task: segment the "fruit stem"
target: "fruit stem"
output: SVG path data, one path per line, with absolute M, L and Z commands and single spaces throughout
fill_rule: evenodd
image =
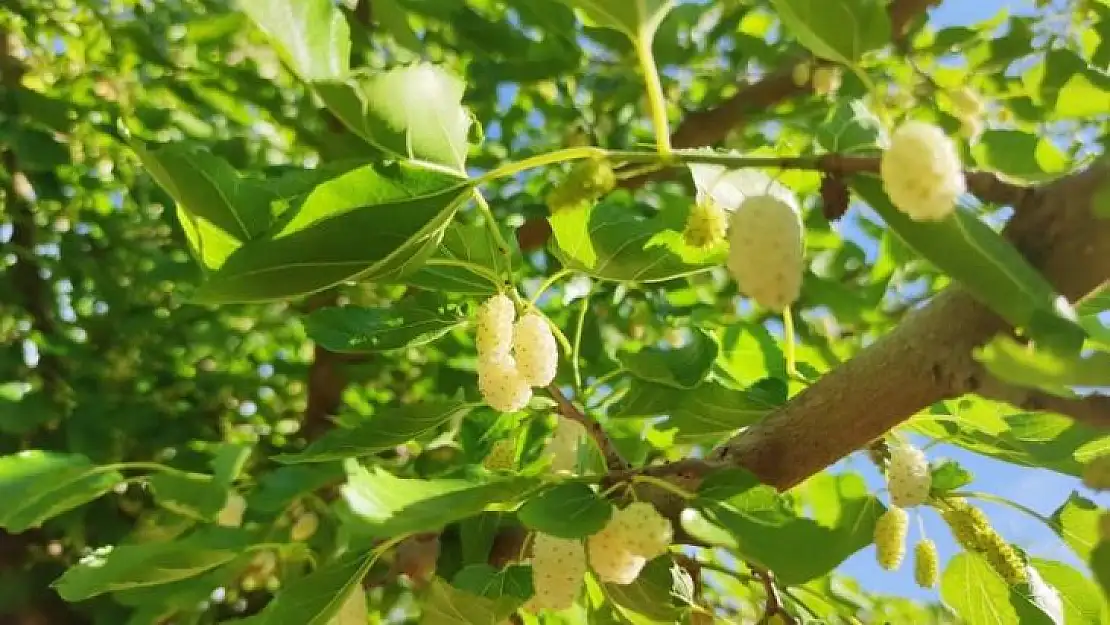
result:
M 783 311 L 784 334 L 786 367 L 786 373 L 789 378 L 794 378 L 798 377 L 796 365 L 795 336 L 795 328 L 791 309 L 788 305 Z
M 667 104 L 658 72 L 653 55 L 652 44 L 655 29 L 641 29 L 633 43 L 644 77 L 650 111 L 659 155 L 665 160 L 670 158 L 672 150 L 667 115 Z

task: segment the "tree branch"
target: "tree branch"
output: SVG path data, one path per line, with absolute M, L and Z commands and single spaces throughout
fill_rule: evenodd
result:
M 1102 395 L 1092 395 L 1083 397 L 1065 398 L 1034 389 L 1024 388 L 1008 384 L 992 376 L 984 368 L 977 379 L 979 384 L 976 394 L 982 397 L 1007 403 L 1021 410 L 1052 412 L 1070 417 L 1075 420 L 1097 429 L 1110 429 L 1110 396 Z
M 583 426 L 602 452 L 607 467 L 612 471 L 622 471 L 627 470 L 632 466 L 624 458 L 599 422 L 591 418 L 573 404 L 562 392 L 554 382 L 546 387 L 552 398 L 557 402 L 559 414 L 563 417 L 579 423 Z
M 791 625 L 796 625 L 797 620 L 785 610 L 773 573 L 768 570 L 749 563 L 749 567 L 755 576 L 763 585 L 765 593 L 765 603 L 764 616 L 760 623 L 770 623 L 776 615 L 780 617 L 780 622 Z

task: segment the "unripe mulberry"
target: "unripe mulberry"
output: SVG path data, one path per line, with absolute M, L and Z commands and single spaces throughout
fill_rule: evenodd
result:
M 482 304 L 477 315 L 477 329 L 476 344 L 480 359 L 487 359 L 510 354 L 513 337 L 513 322 L 516 316 L 515 306 L 510 298 L 500 293 L 491 297 Z
M 532 570 L 535 593 L 530 603 L 535 608 L 542 609 L 561 610 L 569 608 L 574 602 L 582 585 L 587 568 L 585 551 L 580 540 L 564 539 L 536 532 L 533 544 Z
M 493 470 L 509 470 L 513 468 L 515 462 L 516 452 L 516 441 L 509 439 L 505 439 L 496 442 L 492 447 L 491 450 L 483 460 L 483 466 L 488 469 Z
M 1028 581 L 1025 564 L 1015 549 L 996 532 L 983 512 L 959 498 L 946 499 L 940 511 L 943 519 L 949 527 L 956 541 L 968 551 L 982 555 L 996 572 L 1012 586 Z
M 724 240 L 728 225 L 728 216 L 726 211 L 710 197 L 705 197 L 694 204 L 687 220 L 683 234 L 685 242 L 693 247 L 704 248 L 715 246 Z
M 290 532 L 290 538 L 295 542 L 302 542 L 311 538 L 317 531 L 319 524 L 319 518 L 314 512 L 306 512 L 297 519 L 293 525 Z
M 804 250 L 804 229 L 797 205 L 771 195 L 757 195 L 746 198 L 732 214 L 729 226 L 730 249 L 727 266 L 742 292 L 762 306 L 773 311 L 782 311 L 794 302 L 800 294 L 803 274 Z
M 532 312 L 524 315 L 515 325 L 513 331 L 513 346 L 517 369 L 523 379 L 533 386 L 537 387 L 546 386 L 553 381 L 557 372 L 558 358 L 558 347 L 554 336 L 545 318 L 540 314 Z
M 792 70 L 792 80 L 796 86 L 801 87 L 807 84 L 811 78 L 812 70 L 810 63 L 806 62 L 802 62 L 795 65 Z
M 835 94 L 840 88 L 842 81 L 842 72 L 840 68 L 835 66 L 821 66 L 814 69 L 812 79 L 813 89 L 815 94 L 822 96 Z
M 955 209 L 957 198 L 967 190 L 956 145 L 939 127 L 919 121 L 911 121 L 903 124 L 893 133 L 890 146 L 883 154 L 880 165 L 880 171 L 884 189 L 896 207 L 915 221 L 936 221 L 948 217 Z
M 585 428 L 580 423 L 559 416 L 554 433 L 544 448 L 543 456 L 551 458 L 551 470 L 556 473 L 567 472 L 573 472 L 577 466 L 579 445 L 586 434 Z
M 931 487 L 931 476 L 928 462 L 923 451 L 911 445 L 898 445 L 891 448 L 891 456 L 887 471 L 888 488 L 892 504 L 897 507 L 906 508 L 917 506 L 925 502 L 928 498 Z
M 524 408 L 532 398 L 532 389 L 527 380 L 518 372 L 515 362 L 511 356 L 501 355 L 493 357 L 480 358 L 478 364 L 478 379 L 479 389 L 487 404 L 496 410 L 503 412 L 515 412 Z
M 592 202 L 611 191 L 616 185 L 616 175 L 608 161 L 602 158 L 592 158 L 577 162 L 563 181 L 553 188 L 546 197 L 546 203 L 552 214 L 579 207 Z
M 891 507 L 877 520 L 874 531 L 874 541 L 877 553 L 877 560 L 881 567 L 887 570 L 895 570 L 900 567 L 905 553 L 905 543 L 908 527 L 908 513 L 903 509 L 896 507 Z
M 917 543 L 915 547 L 914 570 L 914 575 L 916 583 L 923 588 L 931 588 L 937 584 L 939 569 L 939 559 L 937 547 L 933 541 L 925 539 Z

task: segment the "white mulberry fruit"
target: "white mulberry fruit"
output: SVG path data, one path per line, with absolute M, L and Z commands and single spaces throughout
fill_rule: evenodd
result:
M 877 560 L 882 568 L 893 571 L 899 568 L 905 555 L 905 541 L 908 529 L 908 513 L 903 509 L 896 507 L 891 507 L 877 520 L 874 530 L 874 542 L 877 554 Z
M 646 562 L 665 553 L 673 538 L 673 529 L 670 521 L 660 515 L 650 503 L 636 502 L 623 509 L 615 510 L 605 527 L 588 539 L 590 562 L 599 578 L 608 582 L 620 584 L 629 584 L 636 579 Z
M 309 540 L 316 532 L 319 525 L 319 518 L 314 512 L 306 512 L 297 519 L 291 528 L 290 535 L 291 540 L 295 542 L 303 542 Z
M 884 151 L 879 167 L 884 189 L 896 207 L 915 221 L 937 221 L 947 218 L 954 211 L 958 197 L 966 191 L 966 185 L 956 145 L 939 127 L 919 121 L 911 121 L 903 124 L 892 135 L 890 147 Z
M 727 267 L 743 293 L 765 308 L 778 312 L 790 306 L 800 295 L 803 275 L 804 253 L 804 229 L 796 202 L 771 195 L 756 195 L 747 197 L 733 212 L 729 226 L 730 248 Z
M 579 445 L 586 434 L 585 428 L 579 423 L 559 416 L 554 433 L 545 446 L 543 456 L 551 458 L 551 470 L 556 473 L 567 472 L 573 472 L 577 466 Z
M 917 506 L 927 501 L 931 488 L 931 475 L 927 459 L 923 451 L 911 445 L 898 445 L 892 447 L 887 473 L 888 488 L 892 504 L 902 509 Z
M 914 568 L 914 575 L 915 581 L 921 588 L 931 588 L 935 586 L 938 580 L 939 570 L 939 557 L 937 547 L 933 541 L 925 539 L 917 543 L 915 547 Z
M 558 358 L 558 347 L 551 329 L 543 316 L 533 312 L 524 315 L 514 326 L 512 336 L 513 348 L 518 372 L 528 383 L 535 387 L 546 386 L 553 381 L 557 372 Z
M 482 304 L 477 315 L 477 332 L 476 341 L 479 359 L 487 359 L 510 354 L 513 337 L 513 323 L 516 316 L 515 306 L 510 298 L 500 293 L 491 297 Z
M 530 601 L 530 608 L 535 609 L 563 610 L 573 605 L 583 582 L 587 567 L 585 551 L 580 540 L 564 539 L 536 532 L 533 544 L 532 570 L 535 594 Z
M 528 382 L 520 374 L 512 357 L 507 355 L 500 355 L 492 357 L 479 358 L 478 367 L 478 382 L 480 392 L 488 405 L 496 410 L 503 412 L 516 412 L 527 406 L 532 396 L 532 389 Z
M 616 513 L 627 529 L 627 543 L 630 550 L 649 559 L 655 558 L 665 553 L 673 540 L 673 528 L 671 522 L 660 514 L 649 502 L 635 502 Z
M 728 225 L 728 213 L 710 197 L 707 196 L 694 204 L 688 217 L 683 234 L 685 242 L 692 247 L 705 248 L 714 246 L 724 240 Z
M 646 563 L 647 559 L 628 550 L 624 543 L 623 538 L 616 532 L 607 527 L 601 531 L 589 537 L 588 541 L 589 559 L 591 566 L 601 581 L 623 585 L 631 584 L 638 576 Z

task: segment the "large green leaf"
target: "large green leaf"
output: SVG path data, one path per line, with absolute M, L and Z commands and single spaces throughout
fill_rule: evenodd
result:
M 374 203 L 362 204 L 363 196 L 344 198 L 343 212 L 337 204 L 330 204 L 328 215 L 295 231 L 286 226 L 280 233 L 248 242 L 229 256 L 224 264 L 197 290 L 196 300 L 209 303 L 252 302 L 295 297 L 319 291 L 346 280 L 385 281 L 416 269 L 438 243 L 444 229 L 461 203 L 469 194 L 469 188 L 450 175 L 440 179 L 444 186 L 438 190 L 413 198 L 386 199 L 374 193 Z M 360 170 L 367 185 L 380 185 L 386 169 L 369 166 Z M 300 211 L 308 210 L 316 203 L 306 203 Z
M 437 530 L 448 524 L 479 513 L 489 506 L 517 501 L 525 497 L 539 482 L 537 477 L 512 477 L 428 480 L 399 478 L 380 468 L 367 469 L 354 461 L 347 461 L 348 482 L 342 489 L 345 500 L 353 512 L 370 524 L 374 533 L 389 536 L 405 533 Z
M 675 579 L 672 573 L 673 560 L 668 556 L 654 559 L 646 564 L 638 577 L 629 585 L 606 583 L 603 587 L 606 596 L 615 604 L 658 623 L 683 623 L 686 609 L 675 601 Z
M 658 427 L 662 429 L 676 428 L 681 438 L 699 438 L 727 435 L 758 421 L 786 399 L 786 385 L 778 381 L 768 381 L 742 391 L 727 388 L 716 382 L 706 382 L 691 390 L 681 390 L 662 385 L 634 380 L 612 417 L 627 418 L 668 416 Z
M 329 108 L 350 129 L 372 145 L 400 157 L 436 163 L 458 172 L 464 172 L 468 149 L 468 139 L 472 118 L 461 103 L 466 84 L 441 67 L 423 63 L 381 72 L 367 72 L 355 74 L 343 80 L 320 82 L 314 86 Z
M 937 407 L 933 412 L 917 415 L 910 424 L 921 433 L 993 458 L 1024 466 L 1049 469 L 1077 477 L 1082 475 L 1083 465 L 1098 455 L 1110 451 L 1110 436 L 1066 417 L 1050 413 L 1016 413 L 1005 405 L 977 398 L 965 397 L 960 400 L 947 402 L 946 407 Z
M 287 464 L 326 462 L 371 455 L 403 444 L 433 432 L 446 422 L 463 417 L 474 407 L 470 404 L 454 401 L 428 401 L 417 404 L 386 406 L 364 422 L 352 428 L 339 428 L 331 430 L 299 453 L 279 455 L 274 459 Z
M 114 547 L 105 555 L 94 554 L 71 568 L 53 584 L 57 591 L 66 601 L 81 601 L 101 594 L 166 584 L 198 576 L 236 558 L 256 538 L 243 530 L 218 527 L 210 527 L 184 539 Z
M 971 153 L 977 164 L 983 168 L 998 172 L 1016 180 L 1035 182 L 1054 178 L 1065 172 L 1069 166 L 1068 158 L 1049 138 L 1017 130 L 986 130 L 972 148 Z
M 294 71 L 304 80 L 311 81 L 338 78 L 347 74 L 349 70 L 351 43 L 349 27 L 343 15 L 332 0 L 239 0 L 240 7 L 279 48 Z
M 1014 385 L 1039 389 L 1063 397 L 1076 397 L 1071 387 L 1110 387 L 1110 353 L 1097 351 L 1084 355 L 1076 354 L 1067 356 L 1044 350 L 1031 349 L 1009 337 L 1000 335 L 984 346 L 975 351 L 974 357 L 987 368 L 993 376 Z
M 33 450 L 29 450 L 12 455 L 0 457 L 0 499 L 4 504 L 0 509 L 0 526 L 15 534 L 40 525 L 47 520 L 96 499 L 125 479 L 117 470 L 95 466 L 84 456 Z
M 608 201 L 593 205 L 561 210 L 549 218 L 554 234 L 553 241 L 555 255 L 567 266 L 603 280 L 650 282 L 659 282 L 703 271 L 720 264 L 720 254 L 690 247 L 683 242 L 681 233 L 677 231 L 662 217 L 645 218 L 634 215 L 637 209 L 623 203 Z
M 516 512 L 521 523 L 533 530 L 567 539 L 582 538 L 598 532 L 607 524 L 612 512 L 612 505 L 586 484 L 578 482 L 570 482 L 556 485 L 540 491 L 528 499 Z
M 848 65 L 854 65 L 864 53 L 886 45 L 890 39 L 890 25 L 885 2 L 878 0 L 838 0 L 834 2 L 823 0 L 772 0 L 772 4 L 786 28 L 800 43 L 809 49 L 817 56 Z
M 517 599 L 510 597 L 491 599 L 466 592 L 452 586 L 441 579 L 435 578 L 422 597 L 420 625 L 497 625 L 513 612 L 520 603 Z
M 503 278 L 508 269 L 505 255 L 499 252 L 488 228 L 482 225 L 473 225 L 454 222 L 446 230 L 436 252 L 420 270 L 401 277 L 402 283 L 427 289 L 479 296 L 489 296 L 501 289 Z
M 966 623 L 990 623 L 1000 625 L 1055 625 L 1050 617 L 1042 611 L 1023 593 L 1005 582 L 981 555 L 965 552 L 956 555 L 947 563 L 940 582 L 940 594 L 946 605 L 953 609 Z
M 435 295 L 421 295 L 414 298 L 407 298 L 395 306 L 373 308 L 352 306 L 323 308 L 312 312 L 305 320 L 306 331 L 311 339 L 330 351 L 342 353 L 356 353 L 379 352 L 424 345 L 433 341 L 466 322 L 466 317 L 458 306 Z
M 1110 606 L 1103 597 L 1097 585 L 1081 572 L 1065 563 L 1037 558 L 1033 558 L 1030 563 L 1037 570 L 1044 582 L 1053 587 L 1058 594 L 1063 605 L 1065 625 L 1103 625 L 1110 621 Z
M 646 34 L 649 39 L 668 12 L 675 4 L 675 0 L 562 0 L 567 4 L 578 9 L 592 25 L 614 29 L 622 32 L 635 42 Z
M 167 509 L 182 515 L 196 519 L 206 521 L 215 519 L 226 503 L 229 494 L 226 487 L 216 482 L 211 476 L 200 474 L 171 473 L 167 472 L 151 475 L 148 481 L 151 490 L 157 502 Z
M 1083 331 L 1068 313 L 1060 309 L 1059 304 L 1063 300 L 1044 277 L 1009 243 L 993 230 L 967 211 L 957 210 L 953 216 L 940 222 L 915 222 L 894 207 L 875 178 L 855 177 L 853 187 L 905 242 L 928 260 L 960 283 L 974 296 L 1016 327 L 1022 328 L 1047 344 L 1078 348 L 1083 338 Z
M 822 504 L 814 506 L 815 518 L 798 517 L 792 504 L 772 488 L 761 484 L 749 473 L 739 470 L 728 470 L 716 473 L 706 480 L 699 489 L 699 497 L 682 519 L 684 527 L 697 538 L 734 549 L 746 560 L 758 563 L 775 572 L 780 581 L 788 585 L 800 584 L 821 577 L 834 569 L 847 558 L 872 542 L 875 521 L 884 511 L 883 505 L 871 494 L 863 479 L 853 474 L 818 474 L 808 484 L 809 491 L 822 497 Z
M 351 592 L 361 591 L 360 582 L 374 562 L 374 553 L 348 553 L 342 557 L 320 567 L 281 591 L 260 613 L 242 622 L 242 625 L 327 625 L 340 611 Z
M 622 352 L 617 356 L 625 369 L 634 376 L 644 381 L 680 389 L 692 389 L 702 383 L 717 357 L 719 348 L 713 336 L 703 330 L 695 329 L 692 333 L 692 339 L 686 344 L 676 349 L 667 349 L 651 346 L 643 348 L 635 352 Z
M 1077 492 L 1073 492 L 1063 504 L 1055 510 L 1050 518 L 1054 529 L 1071 549 L 1084 561 L 1089 560 L 1099 540 L 1098 525 L 1100 516 L 1104 511 L 1094 502 L 1081 496 Z

